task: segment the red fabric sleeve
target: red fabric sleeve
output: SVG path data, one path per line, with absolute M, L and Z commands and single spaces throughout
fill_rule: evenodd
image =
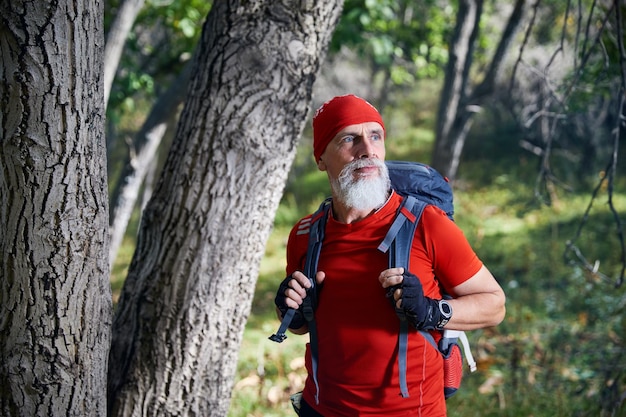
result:
M 442 210 L 432 206 L 427 206 L 424 211 L 421 223 L 416 234 L 416 239 L 420 233 L 428 256 L 431 260 L 434 274 L 447 291 L 471 278 L 480 270 L 483 264 L 469 244 L 462 230 L 452 221 L 446 215 Z
M 286 259 L 287 263 L 286 268 L 286 277 L 297 270 L 301 270 L 303 269 L 307 251 L 310 226 L 311 215 L 305 217 L 295 224 L 290 233 L 288 240 L 286 251 Z

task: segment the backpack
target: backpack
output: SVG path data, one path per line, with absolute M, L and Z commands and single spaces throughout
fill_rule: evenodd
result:
M 427 205 L 435 205 L 444 211 L 450 219 L 454 220 L 453 194 L 447 179 L 431 167 L 422 163 L 402 161 L 386 161 L 392 187 L 403 199 L 395 218 L 385 237 L 378 247 L 381 252 L 389 254 L 389 267 L 408 267 L 413 237 L 422 212 Z M 323 241 L 326 222 L 331 205 L 331 198 L 325 200 L 311 217 L 308 248 L 303 274 L 310 278 L 311 284 L 301 306 L 302 312 L 309 328 L 313 378 L 316 388 L 316 402 L 318 402 L 319 388 L 317 377 L 318 352 L 317 347 L 317 335 L 314 317 L 314 311 L 317 304 L 317 294 L 315 278 L 320 251 Z M 444 330 L 438 345 L 431 333 L 421 330 L 420 334 L 441 353 L 444 359 L 444 395 L 446 399 L 455 394 L 460 385 L 463 372 L 463 360 L 458 342 L 462 342 L 464 352 L 471 372 L 476 371 L 476 364 L 470 351 L 467 337 L 463 331 Z M 401 395 L 405 398 L 409 396 L 406 380 L 406 359 L 408 339 L 408 322 L 401 312 L 397 311 L 400 321 L 398 344 L 398 364 Z M 285 315 L 277 332 L 268 338 L 280 343 L 287 337 L 285 333 L 295 313 L 294 309 L 289 309 Z

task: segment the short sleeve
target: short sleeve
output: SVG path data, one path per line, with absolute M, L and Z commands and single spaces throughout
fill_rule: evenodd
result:
M 462 231 L 455 222 L 449 219 L 443 211 L 433 206 L 429 206 L 424 210 L 420 227 L 425 248 L 431 260 L 434 274 L 446 290 L 450 289 L 468 280 L 480 270 L 483 264 L 474 251 Z

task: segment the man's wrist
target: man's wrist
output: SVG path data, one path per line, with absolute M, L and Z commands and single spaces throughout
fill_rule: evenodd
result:
M 439 318 L 435 327 L 438 330 L 442 330 L 452 317 L 453 311 L 451 306 L 446 300 L 442 299 L 437 301 L 438 314 Z

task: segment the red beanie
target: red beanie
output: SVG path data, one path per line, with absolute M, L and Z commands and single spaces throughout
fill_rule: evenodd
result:
M 314 138 L 313 142 L 315 162 L 319 161 L 328 144 L 340 130 L 349 125 L 358 124 L 368 122 L 376 122 L 380 124 L 384 131 L 385 127 L 381 116 L 374 106 L 365 100 L 354 95 L 345 95 L 335 97 L 323 104 L 315 113 L 313 120 L 313 134 Z

